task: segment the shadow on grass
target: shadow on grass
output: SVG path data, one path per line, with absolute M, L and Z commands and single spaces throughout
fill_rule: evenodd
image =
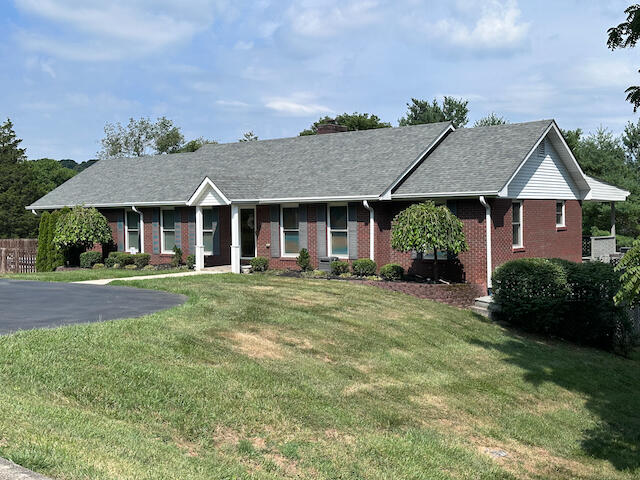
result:
M 597 417 L 599 426 L 585 431 L 581 447 L 586 455 L 609 461 L 617 470 L 635 470 L 640 468 L 640 362 L 636 353 L 634 359 L 626 359 L 592 349 L 579 347 L 563 342 L 548 341 L 507 328 L 506 333 L 510 338 L 504 342 L 472 341 L 476 345 L 501 352 L 506 356 L 505 361 L 525 370 L 524 380 L 538 386 L 546 382 L 550 382 L 568 390 L 582 395 L 585 400 L 585 407 Z

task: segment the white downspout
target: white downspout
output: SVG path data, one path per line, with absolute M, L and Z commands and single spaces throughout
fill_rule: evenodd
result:
M 485 208 L 486 240 L 486 251 L 487 259 L 486 257 L 487 275 L 487 287 L 489 290 L 492 286 L 492 282 L 491 278 L 492 274 L 492 268 L 491 237 L 491 208 L 484 196 L 480 196 L 479 199 L 480 202 Z
M 239 206 L 236 204 L 231 204 L 231 261 L 232 273 L 240 273 L 240 221 Z
M 363 200 L 363 205 L 369 212 L 369 232 L 370 240 L 369 244 L 370 254 L 370 258 L 373 262 L 374 258 L 374 248 L 375 244 L 374 237 L 375 230 L 374 225 L 374 210 L 369 204 L 367 200 Z
M 140 237 L 140 253 L 144 253 L 144 242 L 145 238 L 144 233 L 144 222 L 143 213 L 137 209 L 133 204 L 131 207 L 132 211 L 138 214 L 140 219 L 139 233 Z
M 196 234 L 195 257 L 196 255 L 195 270 L 200 272 L 204 267 L 204 256 L 203 233 L 203 211 L 201 206 L 196 206 Z

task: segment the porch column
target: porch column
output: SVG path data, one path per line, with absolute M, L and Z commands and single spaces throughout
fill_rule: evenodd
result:
M 240 219 L 239 208 L 237 204 L 231 204 L 231 259 L 232 273 L 240 273 Z
M 611 232 L 611 236 L 615 236 L 616 234 L 616 217 L 615 206 L 615 202 L 611 201 L 613 202 L 610 202 L 610 208 L 611 208 L 610 212 Z
M 195 257 L 196 257 L 195 270 L 198 271 L 202 270 L 204 267 L 204 256 L 203 233 L 203 212 L 201 206 L 196 206 L 196 234 Z

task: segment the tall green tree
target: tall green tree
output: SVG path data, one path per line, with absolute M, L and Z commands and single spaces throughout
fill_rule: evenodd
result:
M 45 193 L 38 183 L 34 173 L 26 159 L 26 150 L 20 146 L 22 140 L 17 137 L 10 118 L 0 126 L 0 238 L 34 238 L 37 233 L 39 219 L 29 211 L 25 210 L 25 206 L 32 203 Z
M 464 127 L 468 122 L 468 100 L 458 99 L 448 96 L 444 96 L 441 104 L 434 98 L 432 102 L 414 98 L 411 99 L 411 103 L 407 103 L 407 111 L 404 117 L 399 118 L 399 125 L 404 126 L 451 121 L 455 128 Z
M 175 126 L 172 121 L 164 117 L 160 117 L 153 123 L 149 118 L 143 117 L 139 119 L 130 118 L 129 122 L 126 127 L 118 123 L 107 123 L 104 128 L 105 135 L 101 142 L 102 148 L 98 153 L 99 158 L 128 157 L 136 157 L 153 154 L 177 153 L 184 144 L 184 138 L 179 127 Z
M 621 139 L 626 150 L 628 162 L 636 168 L 640 168 L 640 120 L 635 124 L 629 121 L 625 127 Z
M 240 139 L 238 139 L 239 142 L 258 141 L 259 139 L 257 135 L 255 135 L 253 131 L 246 131 Z
M 192 140 L 186 143 L 179 149 L 179 153 L 187 153 L 194 152 L 201 148 L 204 144 L 217 144 L 218 142 L 214 140 L 209 140 L 202 137 L 197 138 Z
M 387 128 L 392 127 L 390 123 L 381 121 L 381 120 L 377 115 L 366 113 L 361 113 L 355 112 L 351 114 L 345 112 L 333 118 L 327 116 L 322 117 L 308 128 L 300 132 L 300 136 L 314 135 L 317 134 L 318 126 L 323 124 L 335 122 L 336 123 L 347 127 L 349 131 L 364 130 L 382 128 Z
M 77 174 L 77 171 L 65 167 L 59 162 L 55 160 L 47 158 L 43 158 L 41 159 L 28 162 L 35 175 L 36 181 L 43 191 L 48 192 L 52 190 Z
M 507 124 L 508 123 L 504 117 L 500 116 L 493 112 L 481 118 L 474 123 L 473 127 L 477 127 L 490 126 Z
M 628 7 L 624 12 L 627 16 L 626 20 L 618 25 L 608 29 L 608 36 L 607 45 L 612 50 L 619 48 L 634 48 L 640 38 L 640 5 L 635 4 Z M 640 86 L 630 86 L 625 91 L 627 95 L 626 99 L 634 106 L 634 113 L 640 106 Z

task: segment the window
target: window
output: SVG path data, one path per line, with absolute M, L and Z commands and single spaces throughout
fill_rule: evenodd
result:
M 212 209 L 203 209 L 203 233 L 204 255 L 213 255 L 213 211 Z
M 240 228 L 241 258 L 253 258 L 256 254 L 256 240 L 255 236 L 256 232 L 255 223 L 255 208 L 242 208 L 240 211 Z
M 565 201 L 557 201 L 556 204 L 556 227 L 565 227 Z
M 174 210 L 161 210 L 161 233 L 162 249 L 162 253 L 173 253 L 173 249 L 175 245 L 175 214 Z
M 340 206 L 330 206 L 329 211 L 329 248 L 331 256 L 348 257 L 348 233 L 347 222 L 348 210 L 346 205 Z
M 514 248 L 519 248 L 523 246 L 522 231 L 522 202 L 512 202 L 512 225 L 513 233 L 512 244 Z
M 140 216 L 138 213 L 131 211 L 127 211 L 125 219 L 126 241 L 125 250 L 129 252 L 133 249 L 135 249 L 135 253 L 141 252 L 140 235 Z
M 298 218 L 299 208 L 297 207 L 282 207 L 282 216 L 281 220 L 282 224 L 282 239 L 283 249 L 282 256 L 297 256 L 300 250 L 299 243 L 299 216 Z

